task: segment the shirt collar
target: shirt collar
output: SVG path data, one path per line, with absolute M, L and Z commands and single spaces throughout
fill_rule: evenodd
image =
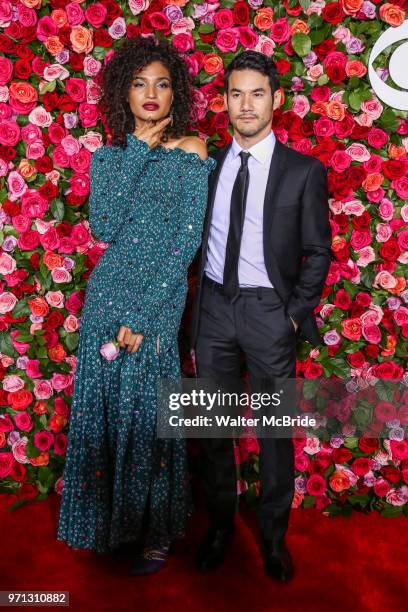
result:
M 276 139 L 275 134 L 271 131 L 265 138 L 254 145 L 247 150 L 257 161 L 263 164 L 270 161 L 273 151 Z M 234 160 L 238 156 L 241 150 L 245 150 L 238 144 L 234 136 L 232 142 L 230 151 Z

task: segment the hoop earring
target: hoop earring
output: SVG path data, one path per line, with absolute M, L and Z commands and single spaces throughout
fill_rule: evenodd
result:
M 171 120 L 169 125 L 172 127 L 173 125 L 173 121 L 174 119 L 173 114 L 171 111 L 170 115 L 169 115 Z

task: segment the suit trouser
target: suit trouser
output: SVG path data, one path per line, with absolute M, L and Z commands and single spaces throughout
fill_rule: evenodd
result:
M 196 356 L 197 374 L 198 378 L 238 379 L 240 375 L 240 357 L 242 350 L 245 354 L 250 381 L 258 381 L 266 377 L 296 378 L 296 337 L 293 325 L 277 292 L 272 288 L 243 288 L 236 302 L 231 304 L 222 292 L 222 286 L 214 283 L 205 277 L 202 290 L 199 327 L 196 346 Z M 260 449 L 259 460 L 260 494 L 258 509 L 258 518 L 261 536 L 270 541 L 281 542 L 287 529 L 294 492 L 294 454 L 292 437 L 270 438 L 257 437 Z M 227 527 L 233 522 L 237 496 L 236 471 L 232 439 L 212 439 L 201 439 L 202 453 L 202 477 L 207 499 L 210 522 L 213 527 Z

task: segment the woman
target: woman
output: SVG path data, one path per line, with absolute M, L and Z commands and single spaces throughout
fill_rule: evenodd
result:
M 149 37 L 128 40 L 104 66 L 101 82 L 103 104 L 112 145 L 99 148 L 92 157 L 90 171 L 89 223 L 94 235 L 109 245 L 89 276 L 82 315 L 61 508 L 57 538 L 74 547 L 106 552 L 145 536 L 143 552 L 138 554 L 130 570 L 132 574 L 150 573 L 163 567 L 171 542 L 184 534 L 185 521 L 191 509 L 187 477 L 185 444 L 183 440 L 161 440 L 156 437 L 156 384 L 160 377 L 180 377 L 177 337 L 187 291 L 187 270 L 199 246 L 207 199 L 208 175 L 216 164 L 207 154 L 205 144 L 198 138 L 185 136 L 190 122 L 191 86 L 185 62 L 168 43 Z M 108 353 L 115 338 L 118 344 L 118 355 Z

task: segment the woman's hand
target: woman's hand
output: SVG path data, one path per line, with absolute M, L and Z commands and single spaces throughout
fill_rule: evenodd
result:
M 171 119 L 169 116 L 165 118 L 154 123 L 150 118 L 142 127 L 137 127 L 133 133 L 138 139 L 142 140 L 147 143 L 150 148 L 154 148 L 156 146 L 160 144 L 162 135 L 163 135 L 164 131 Z
M 138 332 L 134 334 L 131 329 L 125 326 L 121 326 L 118 333 L 117 338 L 120 347 L 124 349 L 127 345 L 127 352 L 137 352 L 142 342 L 144 337 L 143 333 Z

